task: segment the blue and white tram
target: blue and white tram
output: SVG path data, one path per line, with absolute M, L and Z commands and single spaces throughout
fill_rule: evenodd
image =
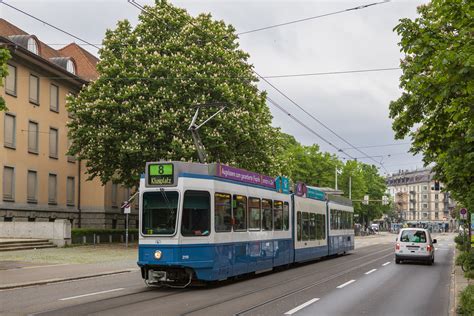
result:
M 164 284 L 172 286 L 187 286 L 193 280 L 210 281 L 221 280 L 240 275 L 271 270 L 276 267 L 323 257 L 335 253 L 345 252 L 353 249 L 354 232 L 344 231 L 344 238 L 350 238 L 351 244 L 337 243 L 330 238 L 339 230 L 329 230 L 328 204 L 338 211 L 351 208 L 336 201 L 328 202 L 325 198 L 315 199 L 306 194 L 297 195 L 276 191 L 274 179 L 254 173 L 220 164 L 207 164 L 176 162 L 147 163 L 145 177 L 140 180 L 139 209 L 140 227 L 138 264 L 141 268 L 142 276 L 148 284 Z

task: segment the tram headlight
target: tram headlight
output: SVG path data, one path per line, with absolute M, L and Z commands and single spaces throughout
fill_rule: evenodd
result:
M 162 252 L 160 250 L 156 250 L 154 254 L 155 259 L 160 260 L 162 256 Z

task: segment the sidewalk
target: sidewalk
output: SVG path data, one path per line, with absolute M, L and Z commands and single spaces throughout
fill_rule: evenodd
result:
M 450 307 L 449 316 L 456 316 L 460 298 L 460 293 L 469 285 L 474 284 L 474 280 L 465 278 L 461 267 L 457 265 L 453 262 L 453 266 L 451 283 L 450 296 Z M 454 262 L 459 253 L 459 251 L 456 247 L 453 260 Z
M 128 248 L 121 244 L 115 245 L 105 245 L 29 250 L 0 253 L 0 290 L 44 284 L 66 281 L 113 274 L 124 273 L 138 270 L 137 261 L 137 248 L 135 244 Z

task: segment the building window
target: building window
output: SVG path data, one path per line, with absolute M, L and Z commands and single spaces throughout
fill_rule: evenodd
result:
M 4 146 L 10 148 L 14 149 L 16 146 L 16 118 L 14 115 L 6 113 L 4 119 Z
M 38 45 L 37 41 L 33 38 L 29 38 L 28 41 L 27 45 L 27 49 L 31 52 L 37 55 L 38 55 L 39 52 Z
M 439 204 L 437 203 L 435 203 L 435 210 L 438 210 L 439 208 Z
M 14 168 L 5 166 L 3 170 L 3 200 L 6 201 L 14 201 L 15 189 Z
M 423 197 L 424 200 L 427 200 L 428 199 L 428 195 L 424 194 Z
M 34 75 L 30 75 L 29 84 L 29 101 L 34 104 L 39 105 L 39 79 L 38 77 Z
M 439 194 L 435 194 L 435 200 L 439 200 Z
M 67 63 L 66 67 L 67 71 L 73 74 L 76 74 L 76 70 L 74 62 L 72 60 L 68 60 Z
M 437 212 L 435 212 L 435 219 L 439 219 L 439 213 Z
M 117 206 L 117 198 L 118 184 L 114 183 L 112 183 L 112 188 L 111 199 L 111 203 L 112 207 L 116 208 Z
M 37 203 L 37 173 L 38 172 L 29 170 L 27 174 L 27 202 L 30 203 Z
M 427 209 L 428 208 L 428 204 L 424 203 L 423 202 L 422 207 L 423 209 Z
M 28 152 L 36 154 L 38 154 L 38 142 L 39 138 L 38 133 L 39 133 L 38 128 L 38 123 L 30 121 L 29 120 L 28 131 Z
M 55 112 L 59 112 L 59 89 L 57 85 L 51 84 L 50 87 L 50 110 Z
M 75 198 L 75 178 L 73 177 L 67 177 L 67 205 L 70 206 L 74 206 Z
M 50 128 L 49 135 L 49 157 L 57 159 L 58 157 L 58 130 L 54 128 Z
M 423 191 L 427 191 L 428 190 L 428 186 L 423 186 Z
M 17 68 L 14 66 L 8 64 L 7 67 L 8 71 L 8 75 L 6 76 L 5 85 L 5 92 L 8 94 L 15 96 L 17 95 Z
M 57 204 L 57 175 L 53 174 L 49 174 L 48 183 L 48 203 L 51 204 Z
M 5 216 L 4 218 L 4 222 L 13 222 L 13 217 L 11 217 Z
M 28 222 L 35 222 L 36 220 L 36 218 L 34 217 L 28 217 Z

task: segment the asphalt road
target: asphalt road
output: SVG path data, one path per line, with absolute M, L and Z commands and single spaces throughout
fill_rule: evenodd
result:
M 434 266 L 407 263 L 399 265 L 394 264 L 394 247 L 393 243 L 375 245 L 358 249 L 349 255 L 299 265 L 287 270 L 262 275 L 237 281 L 226 282 L 213 286 L 183 289 L 154 289 L 146 288 L 138 272 L 12 290 L 0 291 L 0 314 L 5 315 L 160 315 L 363 315 L 448 315 L 449 291 L 454 244 L 451 236 L 434 236 L 439 239 Z

